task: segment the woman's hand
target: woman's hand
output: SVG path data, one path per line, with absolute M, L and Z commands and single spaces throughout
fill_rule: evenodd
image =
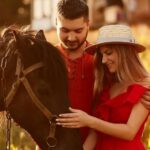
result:
M 62 125 L 63 127 L 70 128 L 79 128 L 83 127 L 88 126 L 89 120 L 90 122 L 89 118 L 90 120 L 90 115 L 89 115 L 83 111 L 76 109 L 70 108 L 68 109 L 72 112 L 70 113 L 60 114 L 58 119 L 56 119 L 57 123 L 57 125 Z

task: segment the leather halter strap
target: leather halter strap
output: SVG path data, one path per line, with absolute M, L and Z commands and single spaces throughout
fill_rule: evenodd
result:
M 41 62 L 36 63 L 31 66 L 27 67 L 29 68 L 23 69 L 23 65 L 21 61 L 21 59 L 19 53 L 18 54 L 16 68 L 16 70 L 17 80 L 13 83 L 11 88 L 9 92 L 5 98 L 4 99 L 6 109 L 9 106 L 13 99 L 17 91 L 20 84 L 21 83 L 23 83 L 24 86 L 31 98 L 33 102 L 47 118 L 49 120 L 51 120 L 53 118 L 53 114 L 44 106 L 35 94 L 32 89 L 29 82 L 28 81 L 27 77 L 26 79 L 26 75 L 27 75 L 32 72 L 44 66 L 45 65 Z M 2 59 L 1 63 L 1 67 L 4 69 L 3 67 L 7 67 L 6 66 L 7 61 L 3 61 L 6 60 L 8 55 L 9 55 L 11 49 L 8 49 L 5 54 L 3 58 Z
M 55 137 L 56 124 L 55 120 L 57 116 L 52 114 L 41 102 L 32 89 L 28 80 L 25 76 L 32 72 L 44 66 L 45 65 L 41 62 L 39 62 L 25 69 L 23 69 L 23 68 L 20 57 L 18 55 L 16 69 L 17 80 L 12 84 L 12 88 L 11 89 L 5 98 L 5 103 L 6 109 L 9 106 L 13 99 L 21 83 L 23 84 L 32 101 L 36 106 L 46 117 L 49 121 L 50 125 L 50 131 L 46 139 L 47 145 L 52 148 L 53 147 L 55 147 L 57 143 L 57 141 Z
M 32 100 L 32 101 L 39 109 L 47 118 L 49 120 L 53 117 L 52 113 L 41 103 L 39 99 L 33 91 L 27 78 L 26 79 L 26 75 L 27 75 L 32 72 L 42 67 L 43 67 L 43 63 L 42 62 L 38 62 L 40 63 L 37 63 L 23 70 L 22 71 L 22 75 L 23 73 L 22 77 L 18 77 L 18 79 L 14 82 L 10 91 L 5 99 L 6 105 L 6 107 L 8 107 L 13 99 L 13 98 L 15 95 L 20 84 L 21 83 L 23 84 L 28 93 Z
M 23 68 L 20 57 L 18 55 L 16 69 L 17 80 L 12 84 L 12 88 L 11 89 L 5 98 L 5 107 L 8 108 L 8 107 L 12 101 L 21 83 L 23 84 L 32 101 L 36 106 L 46 117 L 49 121 L 50 125 L 50 131 L 46 139 L 47 145 L 52 148 L 53 147 L 55 147 L 57 143 L 57 141 L 55 137 L 56 124 L 55 120 L 57 116 L 52 114 L 41 102 L 32 89 L 28 80 L 25 76 L 32 72 L 44 66 L 45 65 L 41 62 L 35 64 L 25 69 L 23 69 Z
M 24 86 L 31 98 L 33 103 L 37 106 L 37 109 L 38 107 L 40 111 L 41 109 L 41 111 L 47 118 L 49 120 L 53 117 L 52 113 L 43 105 L 33 91 L 26 77 L 24 77 L 20 79 Z

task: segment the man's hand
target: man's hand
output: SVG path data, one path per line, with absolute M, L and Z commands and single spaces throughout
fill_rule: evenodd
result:
M 150 91 L 146 91 L 142 97 L 141 100 L 142 104 L 148 109 L 150 110 Z

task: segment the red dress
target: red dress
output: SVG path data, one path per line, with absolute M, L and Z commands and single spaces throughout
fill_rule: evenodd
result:
M 63 55 L 66 61 L 66 63 L 68 70 L 69 91 L 69 93 L 70 103 L 73 108 L 80 109 L 90 114 L 91 114 L 92 110 L 93 91 L 94 77 L 94 69 L 93 60 L 93 56 L 87 53 L 84 53 L 82 56 L 75 59 L 70 59 L 67 55 L 66 51 L 60 46 L 62 45 L 57 45 L 57 46 Z M 86 138 L 88 134 L 88 129 L 86 128 L 81 128 L 81 136 L 83 143 Z M 87 41 L 87 46 L 89 46 L 89 44 Z
M 109 122 L 116 123 L 125 123 L 127 122 L 131 112 L 133 106 L 138 102 L 145 91 L 149 89 L 137 84 L 135 84 L 128 87 L 127 91 L 111 99 L 110 100 L 109 92 L 109 88 L 105 88 L 102 93 L 100 97 L 100 103 L 97 105 L 95 113 L 95 116 Z M 144 128 L 144 124 L 146 120 L 145 120 L 141 126 L 135 137 L 132 141 L 125 140 L 107 135 L 100 132 L 98 132 L 98 139 L 96 147 L 96 150 L 145 150 L 145 149 L 141 140 L 142 133 Z

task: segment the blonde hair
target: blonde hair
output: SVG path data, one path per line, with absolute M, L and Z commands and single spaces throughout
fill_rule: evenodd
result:
M 135 49 L 135 47 L 128 45 L 108 45 L 109 48 L 112 49 L 116 50 L 118 57 L 118 69 L 115 75 L 115 78 L 116 78 L 118 82 L 126 83 L 126 82 L 143 84 L 146 85 L 150 84 L 150 77 L 148 73 L 141 62 L 137 52 Z M 94 90 L 94 94 L 96 94 L 102 91 L 103 87 L 108 85 L 112 83 L 114 78 L 114 76 L 112 76 L 107 69 L 103 63 L 102 65 L 102 58 L 101 54 L 97 51 L 95 55 L 95 67 L 96 65 L 95 74 L 95 79 Z

